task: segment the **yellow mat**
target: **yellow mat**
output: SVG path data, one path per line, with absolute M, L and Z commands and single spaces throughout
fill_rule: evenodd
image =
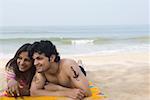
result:
M 35 97 L 27 96 L 15 98 L 13 97 L 8 97 L 2 96 L 1 95 L 0 100 L 69 100 L 69 98 L 63 97 L 49 96 L 41 96 L 37 97 L 39 96 Z M 92 84 L 92 82 L 89 82 L 90 86 L 89 86 L 92 93 L 92 96 L 90 97 L 84 99 L 86 100 L 101 100 L 105 98 L 105 96 L 101 93 L 100 89 Z

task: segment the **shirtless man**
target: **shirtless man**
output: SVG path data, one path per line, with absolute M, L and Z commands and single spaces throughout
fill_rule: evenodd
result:
M 34 64 L 36 68 L 36 73 L 34 77 L 31 85 L 30 92 L 31 96 L 65 96 L 71 98 L 75 100 L 81 100 L 85 97 L 91 96 L 91 92 L 89 88 L 88 81 L 85 76 L 81 70 L 79 66 L 74 60 L 68 59 L 60 59 L 59 53 L 57 51 L 55 45 L 51 44 L 53 43 L 49 41 L 42 41 L 38 42 L 34 42 L 31 47 L 30 50 L 30 56 L 31 54 L 34 60 Z

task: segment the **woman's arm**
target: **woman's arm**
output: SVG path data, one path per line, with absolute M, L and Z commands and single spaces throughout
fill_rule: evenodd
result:
M 16 76 L 13 70 L 11 69 L 6 69 L 6 73 L 7 83 L 7 92 L 8 92 L 10 96 L 17 96 L 15 95 L 20 96 L 19 89 L 19 84 L 16 79 Z

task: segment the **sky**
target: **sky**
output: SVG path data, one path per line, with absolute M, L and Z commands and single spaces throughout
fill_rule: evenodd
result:
M 46 26 L 53 25 L 57 26 L 64 25 L 75 25 L 79 26 L 96 25 L 142 25 L 149 24 L 149 10 L 148 6 L 149 4 L 148 0 L 0 0 L 0 26 Z

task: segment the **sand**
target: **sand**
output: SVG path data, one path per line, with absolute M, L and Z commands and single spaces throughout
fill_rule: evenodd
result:
M 136 52 L 132 51 L 134 52 L 121 52 L 119 53 L 117 52 L 105 54 L 96 54 L 75 56 L 73 55 L 61 55 L 66 58 L 71 58 L 77 60 L 82 60 L 84 67 L 87 71 L 87 78 L 93 82 L 93 83 L 99 87 L 100 87 L 101 91 L 110 99 L 108 100 L 150 100 L 150 67 L 149 60 L 150 54 L 149 52 L 145 52 L 139 51 L 141 52 Z M 0 79 L 5 80 L 1 78 L 5 77 L 4 76 L 4 72 L 3 74 L 4 68 L 4 66 L 8 60 L 9 59 L 0 59 L 0 68 L 1 72 L 0 75 Z M 0 81 L 0 86 L 4 86 L 4 82 Z

